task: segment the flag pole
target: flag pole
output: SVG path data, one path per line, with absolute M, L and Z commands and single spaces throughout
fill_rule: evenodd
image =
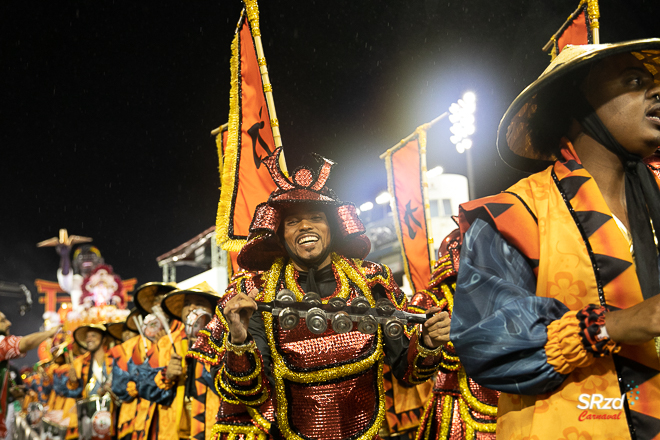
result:
M 581 0 L 578 6 L 562 25 L 559 29 L 543 47 L 542 50 L 545 52 L 549 52 L 552 48 L 557 40 L 570 25 L 579 15 L 582 11 L 584 5 L 586 2 L 587 7 L 586 13 L 589 20 L 589 28 L 592 33 L 593 44 L 599 44 L 599 22 L 600 14 L 597 0 Z
M 418 130 L 422 129 L 426 131 L 442 119 L 446 117 L 450 113 L 445 112 L 431 121 L 427 123 L 420 125 L 415 131 L 395 145 L 379 156 L 380 159 L 384 159 L 388 156 L 392 154 L 401 147 L 407 144 L 414 137 L 418 134 Z
M 593 42 L 595 44 L 600 44 L 599 31 L 599 23 L 600 13 L 599 9 L 598 0 L 587 0 L 587 12 L 589 17 L 590 23 L 590 27 L 592 32 Z
M 269 79 L 267 66 L 261 39 L 259 23 L 259 13 L 257 0 L 244 0 L 245 5 L 255 45 L 258 63 L 262 79 L 263 87 L 267 103 L 268 110 L 270 115 L 270 122 L 274 139 L 275 147 L 281 147 L 282 143 L 279 128 L 279 124 L 276 113 L 272 91 L 272 86 Z

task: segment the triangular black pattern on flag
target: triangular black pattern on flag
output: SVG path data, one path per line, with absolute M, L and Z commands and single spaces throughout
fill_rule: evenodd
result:
M 619 371 L 621 391 L 627 393 L 660 373 L 660 371 L 654 369 L 623 356 L 615 355 L 617 370 Z M 634 409 L 634 405 L 631 405 L 631 409 Z
M 631 407 L 630 414 L 635 429 L 636 439 L 638 440 L 655 439 L 660 432 L 660 419 L 634 411 Z
M 599 270 L 600 279 L 603 287 L 608 284 L 631 266 L 633 263 L 603 254 L 592 254 Z
M 574 160 L 570 160 L 568 161 L 563 163 L 564 166 L 572 172 L 574 172 L 580 169 L 583 169 L 583 166 L 576 161 Z
M 503 213 L 509 209 L 514 204 L 496 203 L 486 203 L 485 205 L 489 211 L 492 215 L 493 218 L 496 218 Z
M 579 176 L 569 176 L 562 179 L 559 184 L 566 197 L 568 201 L 572 200 L 576 195 L 579 190 L 584 183 L 591 179 L 591 177 Z
M 201 431 L 193 437 L 196 440 L 205 440 L 205 431 Z
M 612 217 L 606 214 L 596 211 L 575 211 L 580 223 L 588 237 L 592 235 L 602 226 L 608 221 L 612 219 Z

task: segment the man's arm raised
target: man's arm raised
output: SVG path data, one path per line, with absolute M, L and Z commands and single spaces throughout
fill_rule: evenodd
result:
M 19 349 L 22 354 L 26 353 L 31 350 L 37 348 L 41 343 L 47 339 L 53 337 L 62 327 L 58 326 L 47 331 L 33 333 L 22 337 L 19 343 Z

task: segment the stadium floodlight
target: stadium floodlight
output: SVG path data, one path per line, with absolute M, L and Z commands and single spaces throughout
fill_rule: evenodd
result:
M 377 196 L 375 200 L 377 204 L 382 205 L 387 204 L 390 202 L 391 198 L 389 192 L 385 191 L 383 191 Z
M 372 202 L 366 202 L 359 206 L 360 211 L 364 212 L 373 209 L 374 206 Z
M 456 103 L 452 103 L 449 108 L 449 120 L 453 124 L 450 128 L 451 135 L 450 140 L 455 145 L 458 152 L 462 153 L 471 148 L 472 142 L 469 138 L 476 131 L 474 113 L 476 110 L 476 95 L 472 92 L 468 91 Z

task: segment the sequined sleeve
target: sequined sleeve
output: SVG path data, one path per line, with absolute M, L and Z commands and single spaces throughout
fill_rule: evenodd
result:
M 199 332 L 197 339 L 195 343 L 188 352 L 187 356 L 199 360 L 212 367 L 218 367 L 224 360 L 224 356 L 229 335 L 228 325 L 222 313 L 222 309 L 229 299 L 236 295 L 239 292 L 247 293 L 253 288 L 258 288 L 261 284 L 258 274 L 242 272 L 235 276 L 221 299 L 216 307 L 214 315 L 210 323 L 204 329 Z
M 257 407 L 264 403 L 270 395 L 270 383 L 264 372 L 263 363 L 260 353 L 253 339 L 244 344 L 237 346 L 227 342 L 224 362 L 221 366 L 216 377 L 216 384 L 219 394 L 228 393 L 238 401 L 248 406 Z
M 228 300 L 240 292 L 247 293 L 253 289 L 261 287 L 261 279 L 259 274 L 253 273 L 244 273 L 235 278 L 219 303 L 212 321 L 205 329 L 201 331 L 193 348 L 189 351 L 188 356 L 198 359 L 213 368 L 214 384 L 213 388 L 224 399 L 236 403 L 242 403 L 249 406 L 259 406 L 270 396 L 270 390 L 268 377 L 263 368 L 263 358 L 260 350 L 267 349 L 267 344 L 255 344 L 255 339 L 260 339 L 259 335 L 251 335 L 249 340 L 245 344 L 238 346 L 231 344 L 228 325 L 222 313 L 222 309 Z M 254 333 L 253 318 L 250 325 L 250 331 Z M 259 315 L 255 313 L 254 318 Z

